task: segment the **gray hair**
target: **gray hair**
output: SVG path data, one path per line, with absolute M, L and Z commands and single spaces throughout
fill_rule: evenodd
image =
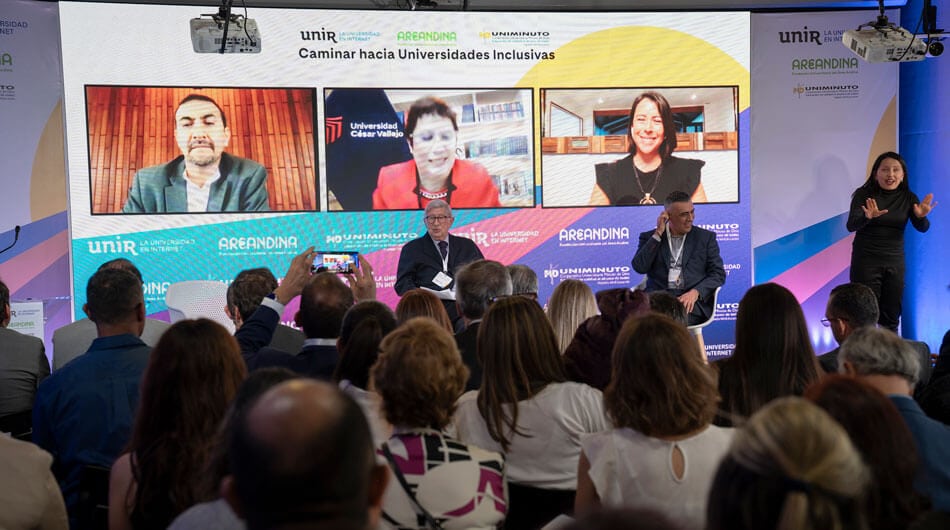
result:
M 512 290 L 513 294 L 537 294 L 539 290 L 538 278 L 534 270 L 525 265 L 517 264 L 508 265 L 507 269 L 511 279 L 512 285 Z
M 856 330 L 850 335 L 841 346 L 839 353 L 839 370 L 846 361 L 851 364 L 858 375 L 898 375 L 907 380 L 912 387 L 917 383 L 920 366 L 918 355 L 911 345 L 891 331 L 884 329 L 872 327 L 864 327 Z
M 493 299 L 499 296 L 508 296 L 512 294 L 512 282 L 506 267 L 497 261 L 483 259 L 472 262 L 459 269 L 456 273 L 455 280 L 456 296 L 462 315 L 469 319 L 481 319 Z
M 454 217 L 452 211 L 451 207 L 446 201 L 439 199 L 434 199 L 429 202 L 425 208 L 424 212 L 427 217 L 431 210 L 440 209 L 446 209 L 448 217 Z

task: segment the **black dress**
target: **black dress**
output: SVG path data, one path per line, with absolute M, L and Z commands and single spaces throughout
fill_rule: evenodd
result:
M 647 193 L 658 204 L 662 204 L 667 196 L 674 191 L 682 191 L 692 196 L 700 184 L 702 167 L 706 164 L 703 160 L 681 158 L 672 156 L 662 163 L 656 170 L 648 172 L 638 171 L 635 175 L 633 165 L 633 154 L 613 162 L 597 164 L 595 168 L 596 182 L 607 197 L 611 205 L 638 205 Z

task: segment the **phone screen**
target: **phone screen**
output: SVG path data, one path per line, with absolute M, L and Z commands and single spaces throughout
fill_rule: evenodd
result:
M 315 272 L 321 272 L 325 271 L 340 274 L 350 273 L 351 264 L 354 269 L 359 267 L 359 252 L 343 251 L 318 251 L 314 259 L 312 270 Z

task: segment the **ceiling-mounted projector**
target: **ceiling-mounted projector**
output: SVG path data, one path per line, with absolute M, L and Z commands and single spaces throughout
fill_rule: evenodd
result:
M 231 13 L 233 0 L 221 0 L 222 4 L 216 14 L 204 14 L 199 17 L 190 20 L 191 39 L 194 51 L 198 53 L 261 53 L 261 38 L 256 21 L 243 16 Z
M 842 44 L 864 60 L 871 63 L 917 61 L 922 60 L 927 56 L 928 44 L 906 29 L 890 25 L 888 26 L 844 31 L 842 38 Z

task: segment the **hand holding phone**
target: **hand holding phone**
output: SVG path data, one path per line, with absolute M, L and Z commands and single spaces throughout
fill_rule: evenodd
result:
M 657 223 L 656 232 L 657 236 L 662 236 L 667 227 L 669 220 L 669 216 L 665 210 L 658 216 Z
M 359 253 L 354 251 L 317 251 L 314 258 L 312 266 L 312 271 L 317 272 L 329 272 L 339 274 L 348 274 L 352 273 L 351 269 L 358 269 L 360 265 Z

